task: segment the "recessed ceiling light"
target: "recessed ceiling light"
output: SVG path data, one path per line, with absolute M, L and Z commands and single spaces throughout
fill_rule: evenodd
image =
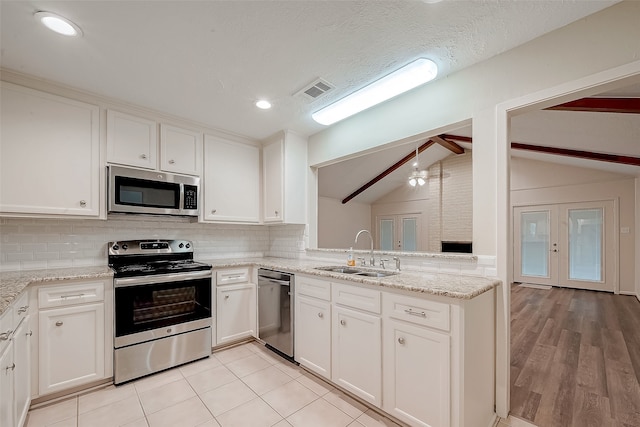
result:
M 329 125 L 381 103 L 427 82 L 435 78 L 437 74 L 437 65 L 431 60 L 424 58 L 420 58 L 403 67 L 316 112 L 312 114 L 312 118 L 317 122 L 324 125 Z
M 82 36 L 82 31 L 78 25 L 64 17 L 51 12 L 37 11 L 34 15 L 35 18 L 52 31 L 67 36 Z
M 256 107 L 257 107 L 261 109 L 270 109 L 272 105 L 271 104 L 269 101 L 265 100 L 259 100 L 255 103 Z

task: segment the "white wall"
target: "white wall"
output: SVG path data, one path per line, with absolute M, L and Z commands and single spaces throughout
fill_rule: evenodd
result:
M 635 294 L 635 272 L 636 264 L 635 247 L 636 239 L 635 177 L 590 169 L 514 157 L 511 161 L 511 204 L 515 206 L 609 200 L 619 200 L 619 228 L 619 251 L 620 269 L 619 273 L 620 293 Z M 620 228 L 629 228 L 629 233 L 620 233 Z
M 341 200 L 325 197 L 318 197 L 318 247 L 323 248 L 346 248 L 360 246 L 354 244 L 354 239 L 358 231 L 362 229 L 371 229 L 371 205 L 351 201 L 345 204 L 341 204 Z M 362 248 L 367 248 L 370 246 L 362 246 Z

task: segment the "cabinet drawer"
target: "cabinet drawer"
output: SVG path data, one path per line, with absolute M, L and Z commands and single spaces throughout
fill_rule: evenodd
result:
M 312 297 L 327 301 L 331 301 L 331 282 L 302 276 L 296 276 L 295 289 L 298 294 Z
M 98 282 L 90 282 L 72 285 L 60 286 L 42 287 L 38 289 L 38 302 L 39 308 L 46 308 L 66 306 L 100 301 L 104 301 L 104 282 L 96 281 Z
M 23 292 L 21 296 L 13 303 L 13 307 L 14 315 L 13 313 L 14 322 L 14 326 L 16 329 L 22 320 L 22 319 L 28 316 L 30 311 L 28 296 L 28 292 Z
M 373 290 L 354 286 L 332 283 L 332 297 L 334 302 L 341 305 L 367 311 L 378 314 L 381 314 L 381 295 L 380 291 Z
M 238 269 L 233 269 L 221 270 L 216 272 L 216 282 L 218 286 L 239 283 L 245 283 L 250 281 L 249 268 L 242 268 Z
M 385 316 L 445 331 L 450 331 L 450 307 L 448 304 L 400 295 L 385 293 L 383 297 L 383 311 Z

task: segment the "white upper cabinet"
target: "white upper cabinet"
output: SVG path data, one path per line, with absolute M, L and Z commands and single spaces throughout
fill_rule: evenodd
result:
M 150 120 L 115 111 L 107 110 L 107 161 L 111 163 L 115 163 L 149 169 L 156 169 L 157 163 L 157 125 L 155 121 Z
M 213 221 L 259 223 L 260 155 L 258 147 L 205 135 L 204 150 L 204 198 L 203 221 Z
M 169 125 L 161 124 L 160 145 L 160 169 L 166 171 L 170 172 L 194 175 L 200 175 L 202 170 L 202 134 L 198 132 Z
M 291 131 L 282 131 L 266 141 L 263 147 L 263 174 L 264 204 L 263 219 L 265 223 L 283 223 L 306 224 L 306 218 L 307 162 L 307 140 Z
M 99 107 L 9 83 L 1 82 L 1 101 L 0 176 L 0 214 L 28 214 L 65 215 L 95 217 L 99 216 L 100 206 L 100 177 L 101 171 L 99 129 Z

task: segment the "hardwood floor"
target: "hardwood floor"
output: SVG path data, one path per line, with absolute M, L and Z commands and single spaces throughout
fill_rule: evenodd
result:
M 609 293 L 561 288 L 537 289 L 511 285 L 511 414 L 529 421 L 540 427 L 640 427 L 640 303 L 635 296 L 614 295 Z

